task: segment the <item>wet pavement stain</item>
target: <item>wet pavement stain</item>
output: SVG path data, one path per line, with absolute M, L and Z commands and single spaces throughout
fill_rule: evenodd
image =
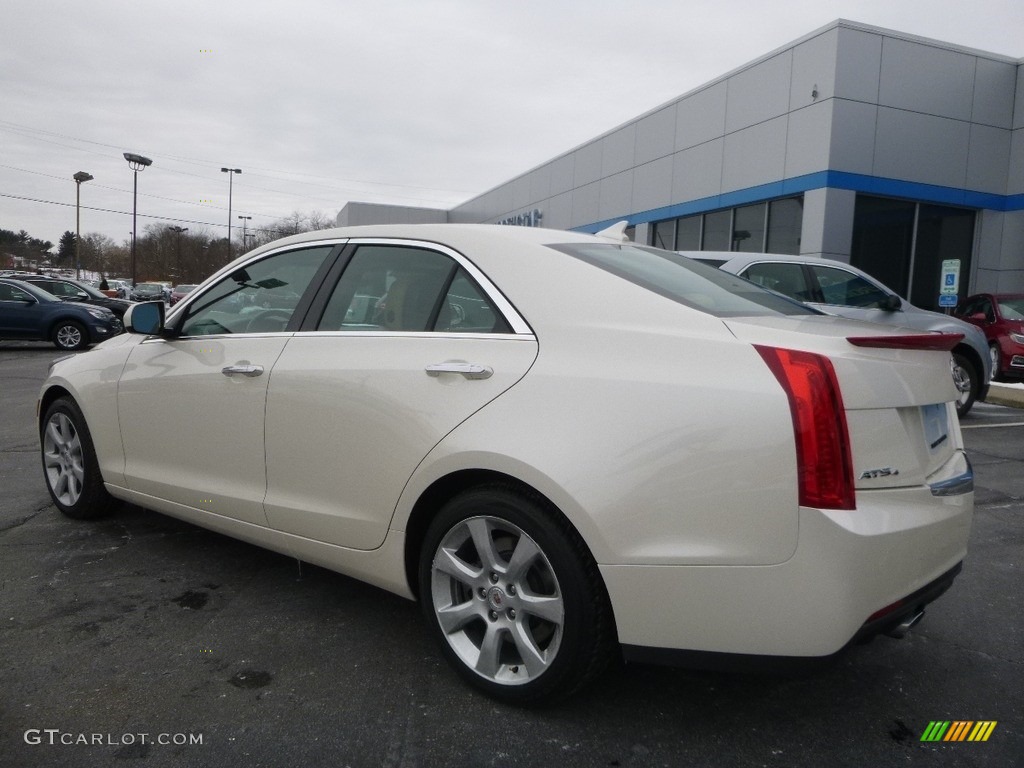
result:
M 178 597 L 171 600 L 183 609 L 200 610 L 207 604 L 209 597 L 208 593 L 200 591 L 189 590 Z
M 236 687 L 242 689 L 252 689 L 264 687 L 273 681 L 273 676 L 269 672 L 254 670 L 248 670 L 237 673 L 226 682 Z

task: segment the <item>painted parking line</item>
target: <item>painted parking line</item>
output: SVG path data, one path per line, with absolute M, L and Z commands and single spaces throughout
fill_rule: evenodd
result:
M 1019 427 L 1024 426 L 1024 422 L 1008 422 L 1006 423 L 982 424 L 977 424 L 967 425 L 961 424 L 961 430 L 972 429 L 992 428 L 1007 427 Z

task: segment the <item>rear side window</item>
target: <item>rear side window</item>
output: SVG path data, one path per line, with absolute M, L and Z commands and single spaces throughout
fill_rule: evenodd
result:
M 648 247 L 629 244 L 599 243 L 569 243 L 549 246 L 676 302 L 718 317 L 769 315 L 773 314 L 804 315 L 821 314 L 809 307 L 763 289 L 749 281 L 698 262 L 680 254 Z
M 447 255 L 432 250 L 407 246 L 366 245 L 359 247 L 352 256 L 332 294 L 317 327 L 317 331 L 362 331 L 476 333 L 511 332 L 507 322 L 492 306 L 484 293 L 459 264 Z

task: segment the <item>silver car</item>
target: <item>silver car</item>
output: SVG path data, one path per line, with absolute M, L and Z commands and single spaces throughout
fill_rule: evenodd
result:
M 700 251 L 679 251 L 684 255 L 748 279 L 762 286 L 802 302 L 828 314 L 919 330 L 929 330 L 964 334 L 964 339 L 952 351 L 952 376 L 958 391 L 957 412 L 961 418 L 968 414 L 975 400 L 985 400 L 992 374 L 991 362 L 984 334 L 971 324 L 941 313 L 920 309 L 866 273 L 846 263 L 825 258 L 774 254 Z

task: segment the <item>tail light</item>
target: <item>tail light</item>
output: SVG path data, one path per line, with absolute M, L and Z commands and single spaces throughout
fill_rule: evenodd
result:
M 757 345 L 753 345 L 785 390 L 789 401 L 795 436 L 798 472 L 799 504 L 811 507 L 850 510 L 855 508 L 854 482 L 850 442 L 843 403 L 833 366 L 828 358 L 814 353 Z

